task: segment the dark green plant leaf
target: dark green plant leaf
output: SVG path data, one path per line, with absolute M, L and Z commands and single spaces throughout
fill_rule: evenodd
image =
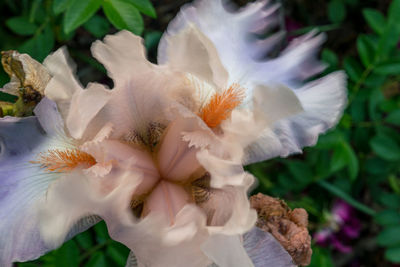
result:
M 383 205 L 391 209 L 398 209 L 400 206 L 400 196 L 394 193 L 388 193 L 383 191 L 379 196 L 379 200 L 378 201 Z
M 93 255 L 90 259 L 87 264 L 83 265 L 86 267 L 107 267 L 107 264 L 106 259 L 103 253 L 101 252 L 97 252 L 93 254 Z
M 379 63 L 380 62 L 386 60 L 390 57 L 390 53 L 392 49 L 396 48 L 398 41 L 400 37 L 398 32 L 397 27 L 392 24 L 388 24 L 386 27 L 384 32 L 381 37 L 379 41 L 378 47 L 377 54 L 379 57 L 377 58 Z
M 0 91 L 0 101 L 8 102 L 13 103 L 15 103 L 17 101 L 18 97 L 7 93 L 3 92 Z
M 155 49 L 156 49 L 161 38 L 162 34 L 160 31 L 153 31 L 146 33 L 144 37 L 145 41 L 145 46 L 148 52 L 149 51 Z
M 108 21 L 103 17 L 98 15 L 95 15 L 89 19 L 83 26 L 83 27 L 97 38 L 101 38 L 108 33 L 110 29 L 110 25 Z
M 374 70 L 377 73 L 383 75 L 400 75 L 400 62 L 386 62 L 388 63 L 383 63 L 378 65 Z
M 389 114 L 388 115 L 385 120 L 385 121 L 394 125 L 396 125 L 400 126 L 400 110 L 396 110 L 394 111 Z
M 63 246 L 47 255 L 43 258 L 45 262 L 44 266 L 48 266 L 67 267 L 78 267 L 79 265 L 79 250 L 74 240 L 69 240 L 71 241 L 66 242 Z
M 398 225 L 394 225 L 396 226 L 390 226 L 382 230 L 378 236 L 377 237 L 377 243 L 382 246 L 386 246 L 391 247 L 395 246 L 400 245 L 400 226 Z
M 142 34 L 144 27 L 144 23 L 142 18 L 139 12 L 135 6 L 131 4 L 128 0 L 108 0 L 103 3 L 103 8 L 106 15 L 110 22 L 118 29 L 126 29 L 138 35 Z
M 37 29 L 36 25 L 30 22 L 28 18 L 23 16 L 19 16 L 17 17 L 13 17 L 7 20 L 6 21 L 6 25 L 15 33 L 21 35 L 33 35 Z
M 373 151 L 380 157 L 386 160 L 391 161 L 395 161 L 400 160 L 400 146 L 396 143 L 397 142 L 387 135 L 379 134 L 371 139 L 370 144 Z
M 307 266 L 311 267 L 334 267 L 333 261 L 329 250 L 325 248 L 317 247 L 319 246 L 315 246 L 311 249 L 313 250 L 312 257 L 310 265 Z
M 51 52 L 54 46 L 55 43 L 54 34 L 49 24 L 43 31 L 42 33 L 38 35 L 33 37 L 24 43 L 19 47 L 19 52 L 28 54 L 40 62 Z
M 353 82 L 357 82 L 360 78 L 362 74 L 363 70 L 363 69 L 361 66 L 355 59 L 351 58 L 345 58 L 344 61 L 344 68 L 349 77 Z
M 156 12 L 150 0 L 129 0 L 139 11 L 151 17 L 155 18 L 157 17 Z
M 290 172 L 296 180 L 297 181 L 302 184 L 305 185 L 313 181 L 313 175 L 312 171 L 308 165 L 303 162 L 299 161 L 290 161 L 286 163 Z
M 52 6 L 54 14 L 57 15 L 58 15 L 65 11 L 74 1 L 75 0 L 53 0 L 53 6 Z
M 396 247 L 387 249 L 385 252 L 385 258 L 392 262 L 396 263 L 400 263 L 400 246 L 398 246 Z
M 343 142 L 341 142 L 334 147 L 334 151 L 331 163 L 331 172 L 336 172 L 340 170 L 346 166 L 347 164 L 347 153 L 345 149 L 344 148 Z
M 96 12 L 100 7 L 102 3 L 102 0 L 88 0 L 84 1 L 80 0 L 74 0 L 71 4 L 67 9 L 64 18 L 64 30 L 66 34 L 71 32 L 90 19 Z
M 381 225 L 396 225 L 400 224 L 400 214 L 398 211 L 394 210 L 384 210 L 384 211 L 377 213 L 374 219 L 377 223 Z
M 363 10 L 363 14 L 370 27 L 377 33 L 381 35 L 384 31 L 386 26 L 386 20 L 384 16 L 380 11 L 373 9 L 371 9 L 367 8 Z
M 92 237 L 89 231 L 84 231 L 86 232 L 81 233 L 75 237 L 75 239 L 80 247 L 87 250 L 89 249 L 93 246 L 93 242 Z
M 357 39 L 357 46 L 358 52 L 360 56 L 361 60 L 365 67 L 369 67 L 370 64 L 373 63 L 375 54 L 375 52 L 371 46 L 368 41 L 364 36 L 365 35 L 360 35 Z
M 343 21 L 346 16 L 346 9 L 345 4 L 343 1 L 339 0 L 331 0 L 328 5 L 328 16 L 331 22 L 338 23 Z
M 348 143 L 344 142 L 342 144 L 345 157 L 347 159 L 347 163 L 349 174 L 350 179 L 353 181 L 357 178 L 359 167 L 358 159 L 353 149 Z
M 393 0 L 390 5 L 389 7 L 388 16 L 388 20 L 389 24 L 397 25 L 396 26 L 399 31 L 400 23 L 399 24 L 400 19 L 400 0 Z
M 328 49 L 324 49 L 322 52 L 321 57 L 323 61 L 327 63 L 332 67 L 336 68 L 338 65 L 338 61 L 339 63 L 337 56 L 333 51 Z
M 127 260 L 129 252 L 129 249 L 123 245 L 118 243 L 113 243 L 107 247 L 106 253 L 108 258 L 113 260 L 118 266 L 124 266 Z

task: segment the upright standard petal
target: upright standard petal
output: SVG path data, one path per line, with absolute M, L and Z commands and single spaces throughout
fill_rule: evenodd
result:
M 292 153 L 300 153 L 302 147 L 315 144 L 318 135 L 335 125 L 341 116 L 346 103 L 346 77 L 340 72 L 333 73 L 324 78 L 307 84 L 306 80 L 323 71 L 324 65 L 317 60 L 318 49 L 324 39 L 324 35 L 317 35 L 313 32 L 293 40 L 277 57 L 273 58 L 268 54 L 279 41 L 282 34 L 275 34 L 263 40 L 257 38 L 254 32 L 265 32 L 272 28 L 277 22 L 276 10 L 278 6 L 269 4 L 265 1 L 258 1 L 236 10 L 221 0 L 199 0 L 183 7 L 181 11 L 170 24 L 167 31 L 163 36 L 159 48 L 159 63 L 176 65 L 168 52 L 174 49 L 170 45 L 182 38 L 181 36 L 191 28 L 195 27 L 210 40 L 213 46 L 204 46 L 210 51 L 216 50 L 218 55 L 229 76 L 225 84 L 239 83 L 246 91 L 246 98 L 241 108 L 253 110 L 252 100 L 260 96 L 254 95 L 258 86 L 290 88 L 303 110 L 297 114 L 290 114 L 271 124 L 258 131 L 259 135 L 246 150 L 244 164 L 263 160 L 276 156 L 286 156 Z M 287 99 L 265 98 L 266 94 L 262 94 L 261 102 L 264 107 L 274 107 L 285 106 Z M 181 70 L 189 69 L 189 62 L 200 59 L 188 54 L 185 61 L 181 61 Z M 182 51 L 176 50 L 174 55 L 178 54 Z M 203 61 L 209 60 L 203 56 Z M 332 116 L 325 116 L 329 112 Z M 274 151 L 269 150 L 272 146 Z

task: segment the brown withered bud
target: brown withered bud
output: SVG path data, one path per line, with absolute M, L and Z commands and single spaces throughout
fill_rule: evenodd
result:
M 10 82 L 3 86 L 2 91 L 14 95 L 19 96 L 16 106 L 16 116 L 21 116 L 30 115 L 36 104 L 40 102 L 44 95 L 44 90 L 51 77 L 46 68 L 41 64 L 26 54 L 21 54 L 13 50 L 1 52 L 1 62 L 4 69 L 10 78 Z
M 289 253 L 293 259 L 294 263 L 298 265 L 305 266 L 310 264 L 312 252 L 311 245 L 311 238 L 308 232 L 307 226 L 308 224 L 308 213 L 303 209 L 297 209 L 291 210 L 284 201 L 271 197 L 259 193 L 259 194 L 251 197 L 250 200 L 251 206 L 257 211 L 258 217 L 257 226 L 263 230 L 271 233 Z

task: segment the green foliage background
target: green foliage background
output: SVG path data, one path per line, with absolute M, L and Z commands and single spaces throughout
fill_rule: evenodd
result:
M 303 26 L 287 32 L 290 38 L 307 32 L 316 27 L 329 36 L 320 57 L 328 66 L 324 74 L 343 68 L 348 76 L 349 104 L 337 128 L 320 137 L 318 144 L 314 147 L 305 149 L 303 154 L 285 159 L 276 159 L 248 166 L 247 169 L 259 178 L 259 184 L 253 193 L 260 192 L 285 199 L 291 207 L 304 207 L 310 215 L 310 230 L 314 231 L 329 223 L 329 212 L 334 200 L 340 197 L 358 210 L 353 215 L 362 220 L 362 235 L 352 243 L 353 252 L 345 256 L 329 248 L 315 247 L 311 266 L 348 266 L 356 261 L 363 266 L 389 266 L 393 263 L 400 263 L 400 84 L 400 0 L 367 1 L 355 0 L 305 0 L 282 1 L 284 14 Z M 102 66 L 90 57 L 89 47 L 94 40 L 121 29 L 127 29 L 136 34 L 144 36 L 150 59 L 154 60 L 158 41 L 168 22 L 176 13 L 185 0 L 151 1 L 144 0 L 1 0 L 0 11 L 3 19 L 0 25 L 0 50 L 15 50 L 29 54 L 41 62 L 50 52 L 63 45 L 68 45 L 71 54 L 78 63 L 79 76 L 84 83 L 94 80 L 110 83 Z M 104 223 L 100 223 L 92 229 L 79 235 L 58 249 L 33 262 L 16 264 L 20 266 L 124 266 L 129 250 L 110 239 Z M 9 81 L 7 75 L 0 71 L 0 86 Z M 11 102 L 15 99 L 0 93 L 0 101 Z M 240 5 L 250 1 L 237 1 Z

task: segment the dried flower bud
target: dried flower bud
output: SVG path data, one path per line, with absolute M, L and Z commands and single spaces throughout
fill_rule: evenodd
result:
M 263 230 L 271 233 L 276 238 L 292 257 L 295 264 L 305 266 L 310 263 L 312 251 L 311 248 L 311 238 L 308 232 L 307 226 L 308 224 L 308 213 L 303 209 L 298 209 L 290 210 L 290 209 L 283 200 L 276 199 L 260 193 L 251 197 L 250 200 L 252 208 L 256 209 L 258 216 L 257 226 Z

